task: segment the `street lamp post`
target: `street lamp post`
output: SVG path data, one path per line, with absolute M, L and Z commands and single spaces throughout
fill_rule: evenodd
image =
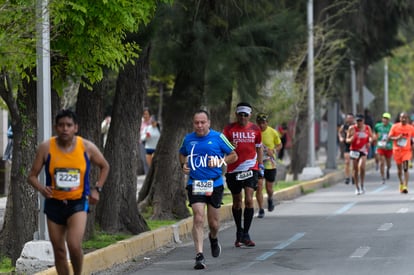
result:
M 51 91 L 50 64 L 50 38 L 48 0 L 37 0 L 37 50 L 36 48 L 37 55 L 37 111 L 38 131 L 37 135 L 39 143 L 43 141 L 51 136 L 51 101 L 50 97 Z M 48 236 L 45 216 L 43 212 L 39 210 L 39 229 L 37 239 L 42 240 L 48 240 Z M 43 207 L 44 197 L 39 193 L 39 208 Z M 40 182 L 45 183 L 45 177 L 44 173 L 40 173 Z
M 309 142 L 309 146 L 308 167 L 315 167 L 315 122 L 314 99 L 314 58 L 313 25 L 313 0 L 308 0 L 307 14 L 308 30 L 308 112 Z
M 385 58 L 384 63 L 384 111 L 389 113 L 388 91 L 388 62 L 387 58 Z
M 38 144 L 51 136 L 51 89 L 50 66 L 50 34 L 49 23 L 48 0 L 37 0 L 36 7 L 36 23 L 37 41 L 36 45 L 37 61 L 36 67 L 37 81 L 37 114 L 38 130 L 37 134 Z M 34 240 L 25 243 L 20 257 L 16 262 L 16 271 L 19 273 L 28 273 L 32 274 L 38 272 L 40 268 L 45 269 L 54 262 L 53 253 L 53 248 L 50 242 L 46 224 L 46 217 L 42 210 L 44 203 L 44 197 L 39 193 L 38 198 L 39 202 L 38 225 L 38 230 L 34 235 Z M 42 183 L 46 182 L 44 173 L 40 173 L 39 179 Z M 32 262 L 36 262 L 35 266 Z

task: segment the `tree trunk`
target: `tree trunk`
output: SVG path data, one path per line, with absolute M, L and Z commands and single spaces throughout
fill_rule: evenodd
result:
M 292 137 L 292 150 L 290 167 L 290 171 L 293 175 L 293 179 L 296 180 L 298 179 L 298 176 L 306 165 L 308 157 L 308 128 L 309 130 L 307 108 L 301 107 L 295 125 L 295 132 Z
M 97 206 L 97 219 L 102 229 L 108 232 L 126 232 L 137 234 L 149 230 L 148 226 L 140 213 L 136 202 L 137 186 L 137 173 L 139 166 L 140 157 L 139 150 L 139 132 L 143 108 L 143 102 L 147 89 L 149 66 L 149 55 L 150 47 L 146 46 L 143 50 L 139 59 L 135 60 L 135 65 L 128 63 L 118 76 L 111 121 L 111 126 L 109 130 L 104 154 L 111 166 L 110 172 L 108 178 L 101 195 L 101 201 Z
M 79 122 L 79 130 L 78 135 L 95 143 L 99 148 L 103 147 L 101 136 L 101 122 L 104 111 L 103 100 L 103 95 L 106 88 L 105 81 L 106 78 L 100 82 L 93 85 L 93 90 L 91 91 L 80 85 L 76 103 L 76 111 Z M 88 239 L 94 235 L 95 223 L 95 206 L 90 204 L 90 211 L 88 218 L 84 239 Z M 91 170 L 90 179 L 91 187 L 93 187 L 98 177 L 98 170 L 94 165 Z
M 30 83 L 24 82 L 22 88 L 18 90 L 17 100 L 13 99 L 11 86 L 5 87 L 4 85 L 6 76 L 2 75 L 0 90 L 1 96 L 7 104 L 12 118 L 13 140 L 14 144 L 13 149 L 13 157 L 11 169 L 11 181 L 7 202 L 3 227 L 0 233 L 0 254 L 5 255 L 11 258 L 14 265 L 19 257 L 23 247 L 26 242 L 33 240 L 33 234 L 38 228 L 38 215 L 39 209 L 37 201 L 38 194 L 27 182 L 27 175 L 32 163 L 37 145 L 37 134 L 36 81 L 31 81 Z
M 221 132 L 224 128 L 230 121 L 230 110 L 232 109 L 231 105 L 232 99 L 232 94 L 231 90 L 227 93 L 223 93 L 223 96 L 225 96 L 224 101 L 218 104 L 214 104 L 210 109 L 211 121 L 211 128 Z
M 181 219 L 189 216 L 190 214 L 187 207 L 184 175 L 178 161 L 178 149 L 185 135 L 192 130 L 192 114 L 201 107 L 202 97 L 202 91 L 197 87 L 203 87 L 200 80 L 204 74 L 201 65 L 193 70 L 187 70 L 177 76 L 172 96 L 168 100 L 164 112 L 163 130 L 155 152 L 152 165 L 141 190 L 139 194 L 139 200 L 140 209 L 144 209 L 148 206 L 153 205 L 153 219 Z

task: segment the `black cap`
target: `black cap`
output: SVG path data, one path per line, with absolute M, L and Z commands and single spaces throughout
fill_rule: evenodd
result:
M 364 120 L 364 115 L 360 114 L 357 114 L 356 117 L 356 121 L 360 120 Z

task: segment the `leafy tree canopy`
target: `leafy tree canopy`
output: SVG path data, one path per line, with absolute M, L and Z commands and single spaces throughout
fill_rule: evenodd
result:
M 164 64 L 162 74 L 172 74 L 176 75 L 187 67 L 206 66 L 206 73 L 198 83 L 204 83 L 211 105 L 223 99 L 223 92 L 230 92 L 235 86 L 245 100 L 253 100 L 257 95 L 257 91 L 268 78 L 267 72 L 272 69 L 279 68 L 292 52 L 292 45 L 299 40 L 306 38 L 305 31 L 305 25 L 306 21 L 302 15 L 295 11 L 287 8 L 283 4 L 265 0 L 255 1 L 201 1 L 195 6 L 193 1 L 184 0 L 176 1 L 173 7 L 160 10 L 158 25 L 158 37 L 155 41 L 154 53 L 158 64 Z M 191 45 L 191 48 L 182 49 L 183 45 Z M 189 39 L 193 43 L 187 43 Z
M 153 0 L 138 1 L 128 0 L 111 1 L 103 0 L 94 1 L 84 0 L 77 0 L 73 1 L 51 1 L 49 6 L 50 20 L 51 56 L 53 83 L 56 88 L 60 88 L 69 76 L 77 80 L 87 80 L 86 84 L 91 84 L 102 79 L 104 67 L 117 70 L 138 55 L 139 47 L 135 42 L 125 42 L 126 33 L 137 32 L 140 25 L 148 23 L 155 12 L 157 1 Z M 10 1 L 0 0 L 0 7 L 2 11 L 0 15 L 0 61 L 3 71 L 12 72 L 24 77 L 27 70 L 36 67 L 36 19 L 36 1 L 30 0 Z M 170 2 L 165 0 L 161 2 Z

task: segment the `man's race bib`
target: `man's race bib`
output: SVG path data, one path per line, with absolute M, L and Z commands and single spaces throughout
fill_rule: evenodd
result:
M 400 147 L 405 147 L 407 144 L 407 139 L 405 138 L 401 138 L 397 140 L 397 145 Z
M 241 181 L 241 180 L 245 180 L 249 178 L 253 177 L 253 171 L 251 170 L 247 170 L 249 171 L 244 171 L 237 174 L 236 176 L 236 180 Z
M 358 151 L 350 151 L 350 158 L 354 159 L 358 159 L 360 156 L 360 152 Z
M 56 168 L 55 171 L 55 176 L 56 188 L 62 190 L 67 190 L 67 191 L 75 189 L 79 187 L 80 185 L 80 171 L 79 169 L 67 168 Z
M 211 196 L 213 192 L 214 182 L 213 180 L 193 180 L 192 187 L 192 194 L 195 195 L 200 195 Z
M 380 141 L 378 141 L 377 146 L 380 148 L 385 148 L 387 143 L 386 141 L 382 140 Z

